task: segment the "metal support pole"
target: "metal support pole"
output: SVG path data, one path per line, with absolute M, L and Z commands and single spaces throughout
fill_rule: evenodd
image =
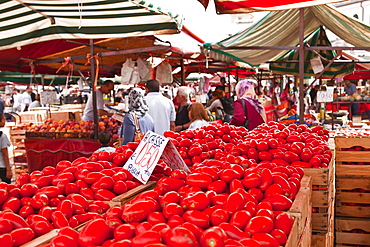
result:
M 98 117 L 97 106 L 96 91 L 97 81 L 95 81 L 95 62 L 94 58 L 91 58 L 90 62 L 91 68 L 91 73 L 90 78 L 92 86 L 92 101 L 93 105 L 94 121 L 94 140 L 97 140 L 98 138 L 98 121 L 99 121 Z M 90 39 L 90 52 L 91 56 L 94 56 L 94 43 L 93 39 Z
M 184 86 L 186 85 L 185 80 L 185 69 L 183 56 L 182 55 L 180 60 L 181 68 L 181 85 Z
M 304 101 L 304 53 L 305 49 L 304 42 L 304 8 L 300 8 L 299 11 L 299 40 L 299 123 L 302 124 L 304 123 L 304 108 L 305 110 Z

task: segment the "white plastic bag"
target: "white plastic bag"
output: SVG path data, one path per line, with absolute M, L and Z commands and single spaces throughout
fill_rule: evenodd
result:
M 140 58 L 138 58 L 136 62 L 137 64 L 137 69 L 139 73 L 141 80 L 148 80 L 148 79 L 150 75 L 150 69 L 151 71 L 150 63 L 147 61 L 145 61 Z
M 134 69 L 134 63 L 131 58 L 128 58 L 123 64 L 121 70 L 121 84 L 128 85 L 130 81 L 131 75 Z
M 140 77 L 139 72 L 137 67 L 134 67 L 133 72 L 132 70 L 131 77 L 129 83 L 132 84 L 136 85 L 137 84 L 140 82 Z
M 168 84 L 172 83 L 173 79 L 172 74 L 172 68 L 170 64 L 166 62 L 162 62 L 161 64 L 157 66 L 156 71 L 156 80 L 158 81 L 162 84 Z

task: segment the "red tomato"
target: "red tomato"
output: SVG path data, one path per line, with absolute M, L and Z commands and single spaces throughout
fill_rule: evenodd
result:
M 179 205 L 175 203 L 170 203 L 163 207 L 163 212 L 164 216 L 168 219 L 172 216 L 175 215 L 182 216 L 184 212 L 184 209 Z
M 134 237 L 135 235 L 135 226 L 130 224 L 123 224 L 119 226 L 114 230 L 114 236 L 115 240 L 120 241 L 118 240 L 130 239 Z
M 200 191 L 186 197 L 181 201 L 180 205 L 186 210 L 197 210 L 201 211 L 208 207 L 210 203 L 210 201 L 205 192 Z
M 184 220 L 188 222 L 192 223 L 197 226 L 203 229 L 207 229 L 209 226 L 209 216 L 203 212 L 196 210 L 187 210 L 183 215 Z
M 215 209 L 210 216 L 211 223 L 213 226 L 217 226 L 224 222 L 228 222 L 229 220 L 229 215 L 227 211 L 223 209 Z
M 52 247 L 78 247 L 77 241 L 72 238 L 68 236 L 63 235 L 59 235 L 57 236 L 51 240 L 50 245 Z
M 202 189 L 207 189 L 208 185 L 212 183 L 212 179 L 209 175 L 198 173 L 192 173 L 188 175 L 186 179 L 186 183 L 191 186 L 197 186 L 201 188 Z
M 257 233 L 251 238 L 255 240 L 256 240 L 260 243 L 261 247 L 279 247 L 280 245 L 279 243 L 274 237 L 267 233 Z
M 133 222 L 140 222 L 144 220 L 146 220 L 147 217 L 150 213 L 159 209 L 159 206 L 157 202 L 151 199 L 146 199 L 130 204 L 126 205 L 122 207 L 123 210 L 122 215 L 122 219 L 126 222 L 128 223 Z
M 243 184 L 246 189 L 255 188 L 256 188 L 261 185 L 261 184 L 263 180 L 261 176 L 262 175 L 260 175 L 256 173 L 251 173 L 244 176 L 243 180 L 241 180 Z
M 230 183 L 232 180 L 236 179 L 240 179 L 241 177 L 241 175 L 236 171 L 232 169 L 225 169 L 221 171 L 219 175 L 220 179 L 226 182 L 226 183 Z
M 15 213 L 17 213 L 19 210 L 21 206 L 21 202 L 20 199 L 19 199 L 15 197 L 9 197 L 4 203 L 2 206 L 2 210 L 6 210 L 9 209 L 13 211 Z
M 243 195 L 237 192 L 232 192 L 228 197 L 225 203 L 223 208 L 231 215 L 240 210 L 243 209 L 243 208 L 245 204 L 245 199 Z
M 38 237 L 45 234 L 49 232 L 53 229 L 52 225 L 47 221 L 36 221 L 31 224 L 30 223 L 30 228 L 34 231 L 35 235 L 35 237 Z
M 6 234 L 1 234 L 0 237 L 0 241 L 2 245 L 2 247 L 13 247 L 13 242 L 12 235 L 9 233 L 4 233 Z
M 288 237 L 291 230 L 293 223 L 294 220 L 292 216 L 289 214 L 285 212 L 283 212 L 276 216 L 275 221 L 275 228 L 278 229 L 282 230 L 285 234 Z
M 252 217 L 251 213 L 249 211 L 245 210 L 241 210 L 237 212 L 231 217 L 230 223 L 236 226 L 240 229 L 244 229 L 246 225 Z
M 225 241 L 227 240 L 227 236 L 225 232 L 222 228 L 215 226 L 204 231 L 201 236 L 200 241 L 201 246 L 209 246 L 220 247 L 224 246 Z
M 245 232 L 244 232 L 234 225 L 229 223 L 222 223 L 218 226 L 224 230 L 228 237 L 229 238 L 236 240 L 241 240 L 245 238 L 250 238 L 249 234 Z
M 188 229 L 184 227 L 179 226 L 172 229 L 168 228 L 163 230 L 162 233 L 163 241 L 166 245 L 171 246 L 179 246 L 190 247 L 194 247 L 198 246 L 195 235 L 194 236 L 193 232 Z
M 110 236 L 111 230 L 107 224 L 104 219 L 95 219 L 89 222 L 81 229 L 78 240 L 79 246 L 84 247 L 86 247 L 90 245 L 101 245 Z
M 287 237 L 283 231 L 279 229 L 275 229 L 271 231 L 270 234 L 278 241 L 280 245 L 284 246 L 285 245 L 287 241 Z
M 13 246 L 18 247 L 16 246 L 20 246 L 32 240 L 35 236 L 35 235 L 32 229 L 28 227 L 26 228 L 20 228 L 13 230 L 10 234 L 12 238 L 13 242 Z
M 264 216 L 253 216 L 255 217 L 251 218 L 247 225 L 245 229 L 245 232 L 250 233 L 248 234 L 254 235 L 257 233 L 269 233 L 274 227 L 274 223 L 272 219 L 268 217 Z
M 274 194 L 276 195 L 270 195 L 270 196 L 263 199 L 262 202 L 267 202 L 271 203 L 273 210 L 278 211 L 288 211 L 292 204 L 292 201 L 287 197 L 283 195 L 279 194 Z

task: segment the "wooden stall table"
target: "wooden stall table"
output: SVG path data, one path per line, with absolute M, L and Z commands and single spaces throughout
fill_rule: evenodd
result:
M 23 123 L 28 123 L 39 124 L 43 122 L 45 118 L 46 114 L 46 111 L 29 111 L 25 112 L 21 112 L 17 114 L 20 116 L 20 122 Z
M 25 138 L 25 145 L 27 157 L 28 168 L 29 172 L 36 170 L 42 170 L 46 166 L 51 166 L 55 167 L 58 162 L 62 160 L 67 160 L 72 161 L 80 157 L 89 157 L 95 151 L 99 148 L 101 144 L 97 141 L 92 140 L 76 139 L 33 139 Z

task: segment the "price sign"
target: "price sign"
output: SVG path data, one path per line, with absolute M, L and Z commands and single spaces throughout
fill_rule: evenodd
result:
M 54 91 L 42 91 L 40 94 L 40 103 L 43 104 L 56 104 L 57 102 L 57 93 Z
M 189 169 L 180 155 L 177 150 L 173 143 L 170 141 L 169 141 L 162 155 L 162 157 L 165 162 L 168 166 L 174 170 L 183 170 L 189 173 L 190 171 Z
M 148 131 L 138 146 L 135 151 L 123 167 L 130 172 L 137 179 L 144 184 L 146 184 L 154 169 L 166 146 L 168 142 L 168 139 L 162 136 L 150 131 Z
M 317 94 L 317 102 L 332 102 L 333 100 L 333 92 L 334 88 L 330 87 L 329 88 L 328 86 L 326 91 L 318 91 Z

